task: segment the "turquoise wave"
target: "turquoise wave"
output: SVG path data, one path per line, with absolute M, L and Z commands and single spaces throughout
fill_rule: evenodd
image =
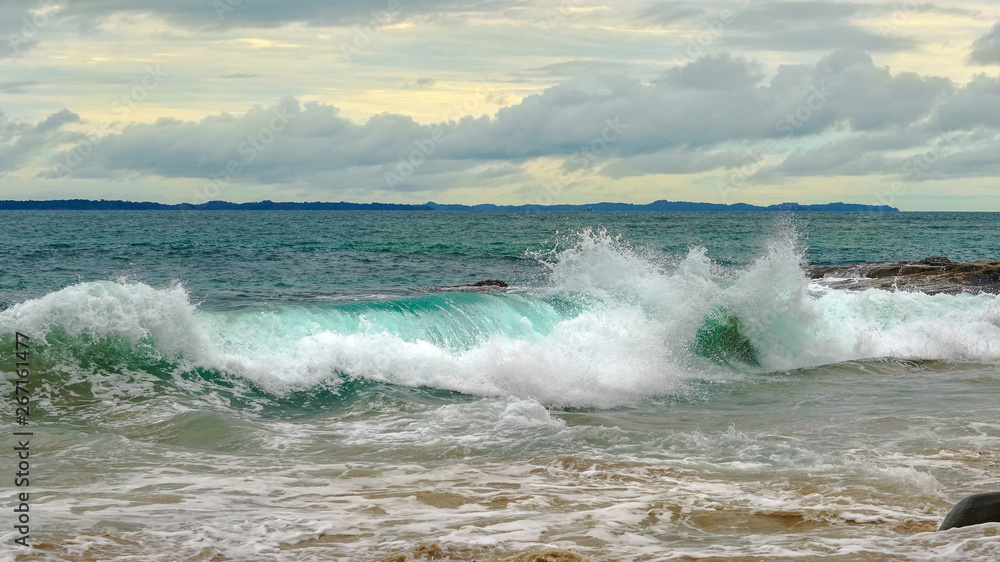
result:
M 614 407 L 682 391 L 686 381 L 788 370 L 878 357 L 989 363 L 1000 362 L 1000 300 L 994 295 L 933 295 L 873 290 L 850 292 L 815 286 L 806 276 L 794 240 L 777 239 L 747 268 L 724 268 L 710 262 L 703 248 L 693 248 L 685 258 L 665 263 L 600 232 L 585 232 L 574 247 L 537 257 L 549 271 L 547 284 L 493 293 L 436 291 L 414 296 L 331 302 L 324 304 L 243 307 L 237 310 L 211 310 L 194 303 L 184 286 L 177 283 L 158 288 L 132 281 L 83 282 L 12 306 L 0 313 L 0 344 L 9 345 L 14 330 L 29 334 L 38 347 L 38 368 L 64 385 L 81 384 L 75 391 L 81 402 L 97 403 L 84 389 L 88 380 L 123 388 L 107 390 L 145 400 L 166 393 L 180 400 L 214 400 L 248 411 L 266 411 L 274 401 L 292 396 L 294 403 L 335 405 L 366 384 L 460 393 L 471 396 L 511 396 L 562 407 Z M 0 360 L 5 373 L 12 371 L 9 358 Z

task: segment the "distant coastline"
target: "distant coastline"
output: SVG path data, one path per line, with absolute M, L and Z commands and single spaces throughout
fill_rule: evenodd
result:
M 173 205 L 151 202 L 136 202 L 117 200 L 100 200 L 70 199 L 66 200 L 24 201 L 0 200 L 0 210 L 372 210 L 447 211 L 712 211 L 716 212 L 735 211 L 850 212 L 900 212 L 897 208 L 886 205 L 869 205 L 842 203 L 812 204 L 784 203 L 766 206 L 761 206 L 742 203 L 728 204 L 685 202 L 660 200 L 647 204 L 614 203 L 606 202 L 582 205 L 450 205 L 431 202 L 421 205 L 382 203 L 316 202 L 273 202 L 268 200 L 249 203 L 234 203 L 222 201 L 215 201 L 199 204 L 182 203 Z

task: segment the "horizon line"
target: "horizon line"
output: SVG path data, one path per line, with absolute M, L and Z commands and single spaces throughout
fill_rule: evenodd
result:
M 314 206 L 377 207 L 371 210 L 476 210 L 483 211 L 492 209 L 501 210 L 613 211 L 617 210 L 658 211 L 793 211 L 797 210 L 842 212 L 859 211 L 900 212 L 900 209 L 885 204 L 877 205 L 870 204 L 837 202 L 813 203 L 784 202 L 765 205 L 741 202 L 727 203 L 657 200 L 646 203 L 618 202 L 606 201 L 586 203 L 539 204 L 533 203 L 512 204 L 490 203 L 450 203 L 442 204 L 431 201 L 424 203 L 404 203 L 329 201 L 274 201 L 267 199 L 258 201 L 236 202 L 215 200 L 198 203 L 164 203 L 156 201 L 136 201 L 120 199 L 75 199 L 12 199 L 0 200 L 0 210 L 102 210 L 100 207 L 126 206 L 131 207 L 145 207 L 145 209 L 126 208 L 104 210 L 311 210 L 309 209 L 250 209 L 246 207 L 275 206 Z M 686 209 L 661 208 L 670 206 L 695 207 Z M 313 209 L 318 210 L 350 210 L 346 209 Z M 218 207 L 231 207 L 231 209 L 222 209 Z M 618 209 L 608 207 L 626 207 Z

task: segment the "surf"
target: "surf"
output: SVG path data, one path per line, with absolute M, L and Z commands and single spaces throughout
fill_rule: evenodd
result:
M 495 292 L 438 292 L 392 298 L 245 308 L 238 310 L 205 310 L 180 282 L 157 288 L 134 280 L 84 281 L 0 311 L 0 332 L 6 340 L 18 329 L 43 343 L 49 364 L 86 362 L 110 368 L 145 368 L 154 363 L 165 373 L 204 372 L 234 376 L 276 396 L 320 385 L 338 386 L 353 381 L 452 391 L 475 396 L 507 396 L 534 400 L 550 406 L 611 408 L 682 391 L 687 381 L 709 377 L 733 378 L 748 373 L 777 372 L 881 357 L 994 364 L 1000 360 L 1000 303 L 995 295 L 953 295 L 881 290 L 847 291 L 818 285 L 806 274 L 802 248 L 793 230 L 784 229 L 768 240 L 748 266 L 736 267 L 712 262 L 705 247 L 692 246 L 685 255 L 672 256 L 638 246 L 603 230 L 583 229 L 550 251 L 529 253 L 548 272 L 543 283 Z

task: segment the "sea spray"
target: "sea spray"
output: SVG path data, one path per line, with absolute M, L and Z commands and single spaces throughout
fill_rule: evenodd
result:
M 38 335 L 63 334 L 62 344 L 81 347 L 74 353 L 82 361 L 84 346 L 96 353 L 117 353 L 121 345 L 149 349 L 150 360 L 168 359 L 183 371 L 200 369 L 240 376 L 277 395 L 315 385 L 361 379 L 388 384 L 449 390 L 474 395 L 514 396 L 556 406 L 612 407 L 678 391 L 685 381 L 707 376 L 792 369 L 876 357 L 893 357 L 989 362 L 1000 361 L 1000 304 L 994 295 L 926 295 L 914 293 L 815 291 L 801 269 L 803 259 L 793 231 L 783 230 L 765 244 L 758 258 L 744 268 L 712 265 L 704 248 L 692 247 L 685 257 L 673 260 L 646 249 L 636 249 L 603 231 L 583 230 L 569 247 L 540 256 L 550 271 L 547 286 L 518 288 L 508 293 L 437 293 L 378 301 L 220 311 L 199 310 L 179 283 L 158 289 L 136 282 L 87 281 L 0 311 L 0 330 L 22 329 Z

